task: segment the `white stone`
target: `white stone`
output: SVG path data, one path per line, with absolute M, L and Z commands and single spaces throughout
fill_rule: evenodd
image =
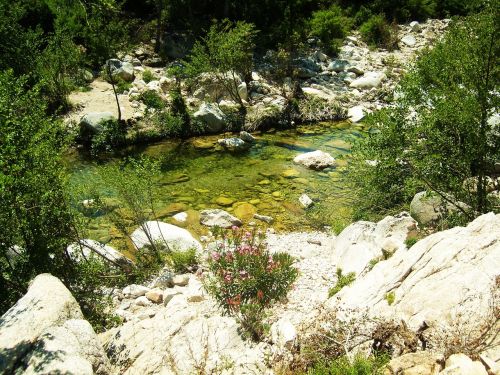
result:
M 26 294 L 0 318 L 0 373 L 12 373 L 29 375 L 40 374 L 95 374 L 102 375 L 109 374 L 110 364 L 90 324 L 84 320 L 79 305 L 66 287 L 56 278 L 49 274 L 41 274 L 34 279 Z
M 171 301 L 173 297 L 180 294 L 179 291 L 172 289 L 165 289 L 163 293 L 163 303 L 165 306 Z
M 185 212 L 181 212 L 172 216 L 174 219 L 180 222 L 186 222 L 187 218 L 188 218 L 188 214 Z
M 389 216 L 376 223 L 364 221 L 360 221 L 352 224 L 345 228 L 338 236 L 334 242 L 332 252 L 338 268 L 342 269 L 344 274 L 353 272 L 358 276 L 362 274 L 367 269 L 369 264 L 372 259 L 380 259 L 383 255 L 383 246 L 390 244 L 392 252 L 400 250 L 406 251 L 405 241 L 412 232 L 416 230 L 416 222 L 407 213 L 403 213 L 396 216 Z
M 193 114 L 193 118 L 201 120 L 207 127 L 207 131 L 212 133 L 216 133 L 222 131 L 225 127 L 225 116 L 223 112 L 216 105 L 208 103 L 203 102 L 200 107 L 198 111 Z
M 144 296 L 151 289 L 145 286 L 134 284 L 132 284 L 124 288 L 122 292 L 125 298 L 136 298 L 142 296 Z
M 414 47 L 416 43 L 416 40 L 414 36 L 412 35 L 405 35 L 401 40 L 404 44 L 410 47 Z
M 412 21 L 409 25 L 411 29 L 412 32 L 419 32 L 421 30 L 421 26 L 418 21 Z
M 239 138 L 234 137 L 232 138 L 218 139 L 218 144 L 222 146 L 226 149 L 233 152 L 242 151 L 248 150 L 251 146 L 251 143 L 246 142 L 243 140 Z
M 500 215 L 490 213 L 478 217 L 466 227 L 458 227 L 433 234 L 419 241 L 408 250 L 399 250 L 389 259 L 379 263 L 362 277 L 358 277 L 350 286 L 343 289 L 326 303 L 329 308 L 341 307 L 345 311 L 354 309 L 360 311 L 368 307 L 371 316 L 405 321 L 409 328 L 416 331 L 425 321 L 430 328 L 425 336 L 430 337 L 433 329 L 449 325 L 463 324 L 462 330 L 468 332 L 490 313 L 491 291 L 500 268 Z M 390 292 L 394 293 L 396 297 L 394 302 L 390 307 L 384 297 Z M 363 243 L 358 241 L 361 254 Z
M 469 357 L 464 354 L 452 354 L 446 361 L 445 365 L 445 369 L 438 374 L 445 375 L 488 375 L 488 373 L 482 364 L 478 361 L 472 361 Z
M 248 99 L 248 93 L 247 84 L 244 82 L 242 82 L 238 87 L 238 93 L 241 99 L 247 101 Z
M 96 241 L 89 239 L 84 239 L 76 243 L 69 245 L 67 249 L 69 256 L 76 261 L 83 261 L 81 260 L 92 258 L 100 260 L 105 260 L 117 266 L 129 268 L 133 265 L 132 261 L 110 246 L 102 244 Z
M 243 224 L 242 221 L 225 211 L 220 209 L 212 209 L 210 210 L 205 210 L 201 211 L 200 222 L 202 224 L 210 227 L 215 226 L 223 228 L 230 228 L 233 226 L 240 226 Z
M 320 150 L 315 151 L 306 153 L 296 156 L 293 160 L 295 163 L 304 165 L 308 168 L 317 170 L 332 166 L 335 164 L 335 159 L 329 154 Z
M 132 233 L 131 239 L 136 248 L 140 249 L 151 244 L 150 240 L 166 245 L 171 250 L 182 251 L 186 251 L 190 249 L 201 251 L 202 247 L 200 243 L 185 229 L 173 225 L 158 221 L 148 221 Z
M 273 342 L 279 346 L 277 347 L 283 348 L 292 349 L 296 341 L 297 337 L 297 332 L 294 325 L 291 322 L 284 318 L 282 318 L 272 325 L 271 330 L 271 337 Z
M 353 123 L 356 123 L 362 120 L 365 116 L 365 108 L 362 106 L 355 106 L 348 109 L 348 116 Z
M 309 208 L 313 203 L 312 199 L 306 194 L 303 194 L 299 197 L 299 201 L 304 208 Z
M 362 76 L 355 80 L 349 85 L 351 88 L 364 89 L 368 89 L 380 87 L 382 83 L 386 78 L 386 75 L 382 72 L 367 72 Z
M 184 286 L 188 285 L 190 279 L 189 275 L 175 275 L 172 279 L 172 283 L 177 286 Z
M 157 303 L 161 303 L 163 300 L 163 292 L 161 289 L 157 288 L 156 288 L 146 292 L 145 297 L 152 302 Z
M 245 131 L 241 131 L 240 134 L 240 138 L 244 141 L 248 143 L 254 143 L 255 141 L 255 137 L 254 137 L 249 133 Z
M 135 299 L 135 304 L 138 306 L 144 306 L 142 307 L 151 306 L 152 304 L 152 303 L 146 296 L 142 296 Z

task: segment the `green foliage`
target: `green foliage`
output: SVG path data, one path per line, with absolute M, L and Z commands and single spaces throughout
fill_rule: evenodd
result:
M 389 361 L 389 357 L 385 355 L 381 355 L 377 356 L 371 356 L 367 358 L 360 356 L 355 356 L 352 360 L 345 356 L 340 357 L 326 363 L 321 363 L 315 364 L 313 368 L 307 371 L 307 375 L 379 375 L 383 374 L 383 368 Z
M 245 22 L 238 22 L 234 24 L 227 20 L 224 21 L 213 24 L 207 34 L 202 40 L 195 43 L 190 56 L 189 62 L 185 62 L 186 70 L 186 74 L 193 79 L 202 73 L 210 73 L 214 75 L 218 83 L 224 87 L 234 101 L 238 103 L 241 109 L 244 109 L 242 99 L 238 90 L 240 79 L 250 76 L 253 63 L 253 53 L 255 46 L 255 37 L 257 33 L 253 25 Z
M 353 178 L 361 188 L 358 194 L 360 206 L 377 211 L 394 207 L 409 201 L 416 192 L 426 188 L 444 197 L 469 219 L 478 213 L 488 212 L 492 208 L 486 197 L 487 177 L 491 175 L 500 145 L 498 131 L 488 120 L 499 104 L 498 85 L 499 70 L 497 61 L 498 51 L 497 28 L 493 10 L 455 22 L 444 39 L 431 50 L 422 54 L 398 90 L 397 107 L 379 112 L 368 121 L 373 126 L 372 134 L 355 148 L 353 168 L 357 168 Z M 465 202 L 471 209 L 467 210 L 457 202 Z M 463 184 L 474 179 L 476 184 Z
M 116 91 L 118 94 L 122 94 L 126 91 L 130 90 L 133 87 L 132 83 L 124 81 L 124 80 L 118 77 L 114 77 L 116 78 L 113 78 L 115 86 Z
M 412 238 L 409 238 L 405 240 L 405 244 L 407 248 L 410 248 L 417 243 L 419 239 L 415 237 L 410 237 Z
M 148 221 L 156 219 L 155 204 L 158 199 L 158 188 L 155 182 L 160 172 L 160 166 L 158 161 L 145 157 L 137 159 L 127 159 L 124 163 L 118 164 L 112 164 L 99 167 L 98 172 L 102 186 L 119 202 L 119 208 L 113 207 L 106 199 L 101 199 L 102 209 L 109 212 L 108 216 L 115 226 L 124 236 L 128 236 L 130 228 L 141 227 L 150 241 L 150 251 L 144 254 L 146 260 L 151 257 L 157 257 L 158 261 L 162 261 L 161 256 L 162 248 L 151 239 L 149 228 L 144 224 Z
M 69 280 L 73 278 L 70 273 L 72 267 L 65 251 L 66 247 L 75 235 L 72 225 L 72 215 L 66 203 L 65 184 L 65 177 L 60 164 L 60 152 L 66 143 L 59 123 L 53 121 L 45 115 L 45 105 L 37 90 L 23 91 L 27 80 L 23 78 L 16 79 L 10 71 L 0 74 L 0 241 L 0 282 L 2 286 L 0 294 L 0 310 L 4 311 L 24 292 L 30 279 L 40 273 L 49 272 Z M 22 254 L 17 257 L 12 254 L 15 249 Z
M 338 293 L 342 288 L 351 284 L 355 281 L 356 277 L 356 275 L 353 271 L 345 275 L 342 273 L 342 269 L 338 268 L 337 269 L 336 273 L 337 279 L 336 284 L 331 288 L 329 290 L 329 297 L 331 297 Z
M 150 90 L 149 90 L 142 93 L 139 98 L 147 107 L 155 109 L 161 109 L 165 107 L 165 104 L 159 94 L 154 91 Z
M 123 124 L 116 120 L 110 120 L 100 124 L 101 128 L 101 131 L 94 135 L 91 140 L 91 152 L 93 155 L 97 155 L 103 152 L 110 152 L 121 146 L 123 146 L 126 142 L 126 130 L 123 125 Z
M 394 291 L 387 293 L 384 298 L 385 298 L 389 306 L 391 306 L 395 301 L 396 296 Z
M 298 275 L 298 271 L 293 266 L 293 260 L 291 256 L 285 253 L 270 253 L 262 242 L 263 236 L 256 233 L 244 232 L 235 226 L 229 234 L 224 232 L 220 233 L 222 237 L 217 247 L 211 254 L 208 263 L 210 273 L 205 282 L 206 289 L 216 300 L 226 314 L 235 315 L 239 320 L 244 331 L 254 339 L 258 339 L 265 333 L 265 327 L 262 323 L 265 308 L 285 297 L 292 284 Z
M 336 55 L 343 41 L 353 24 L 351 19 L 343 15 L 342 9 L 336 5 L 332 5 L 331 7 L 325 10 L 319 10 L 313 13 L 310 22 L 310 30 L 311 35 L 318 37 L 326 48 L 329 53 Z
M 143 71 L 142 78 L 146 84 L 154 80 L 155 79 L 154 75 L 151 70 L 147 69 Z
M 396 49 L 398 40 L 397 35 L 397 27 L 389 25 L 384 16 L 380 14 L 372 16 L 360 26 L 360 32 L 365 42 L 371 45 L 381 47 L 390 50 Z
M 196 249 L 189 249 L 186 251 L 177 251 L 173 250 L 168 253 L 167 257 L 167 261 L 176 273 L 177 272 L 181 273 L 188 272 L 193 272 L 198 264 L 199 263 L 197 254 Z

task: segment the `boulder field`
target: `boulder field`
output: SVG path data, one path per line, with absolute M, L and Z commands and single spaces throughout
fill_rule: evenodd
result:
M 357 342 L 354 335 L 349 347 L 352 352 L 364 352 L 373 345 L 382 343 L 392 350 L 393 357 L 386 369 L 386 374 L 498 374 L 500 355 L 498 332 L 500 249 L 500 216 L 491 213 L 480 216 L 465 227 L 457 227 L 429 235 L 415 243 L 414 236 L 418 223 L 405 212 L 377 222 L 356 222 L 347 227 L 337 236 L 321 232 L 313 233 L 267 234 L 266 241 L 271 251 L 285 251 L 295 257 L 300 274 L 286 301 L 272 307 L 267 318 L 271 331 L 259 344 L 240 337 L 236 320 L 221 313 L 216 303 L 205 291 L 199 275 L 191 274 L 174 275 L 166 270 L 148 285 L 132 285 L 114 292 L 115 313 L 123 318 L 123 324 L 98 335 L 83 317 L 77 302 L 59 280 L 47 274 L 36 276 L 27 294 L 0 318 L 0 372 L 22 374 L 168 374 L 201 372 L 219 374 L 274 374 L 273 362 L 290 360 L 301 342 L 333 322 L 349 324 L 368 338 Z M 329 290 L 336 285 L 338 268 L 355 274 L 355 280 L 330 297 Z M 467 351 L 467 341 L 479 332 L 484 336 L 488 345 L 478 346 L 475 352 Z M 388 327 L 400 327 L 380 342 L 381 321 Z M 450 352 L 451 345 L 458 337 L 464 345 Z

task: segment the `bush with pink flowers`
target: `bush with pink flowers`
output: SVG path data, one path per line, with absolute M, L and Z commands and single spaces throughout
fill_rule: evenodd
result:
M 264 310 L 273 303 L 284 298 L 298 275 L 297 269 L 293 266 L 294 260 L 288 253 L 270 253 L 263 241 L 263 235 L 258 232 L 245 232 L 234 226 L 231 231 L 215 231 L 218 239 L 216 249 L 211 252 L 208 263 L 210 272 L 205 281 L 205 286 L 207 290 L 217 301 L 226 314 L 234 316 L 238 319 L 244 332 L 254 339 L 260 339 L 265 332 L 265 327 L 262 322 L 264 315 Z

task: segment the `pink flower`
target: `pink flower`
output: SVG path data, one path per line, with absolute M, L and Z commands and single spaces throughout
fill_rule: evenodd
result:
M 244 236 L 246 239 L 250 239 L 252 236 L 253 235 L 249 232 L 247 230 L 244 234 Z
M 239 227 L 234 225 L 230 228 L 234 231 L 240 230 L 239 229 Z
M 214 261 L 218 261 L 221 257 L 220 253 L 214 251 L 214 252 L 211 253 L 211 257 Z
M 227 283 L 230 283 L 233 279 L 231 272 L 227 272 L 224 277 L 224 281 Z
M 243 270 L 239 272 L 239 274 L 241 278 L 242 279 L 244 280 L 248 278 L 249 276 L 247 271 Z
M 232 253 L 228 252 L 227 254 L 226 252 L 225 260 L 228 262 L 232 262 L 234 258 Z

